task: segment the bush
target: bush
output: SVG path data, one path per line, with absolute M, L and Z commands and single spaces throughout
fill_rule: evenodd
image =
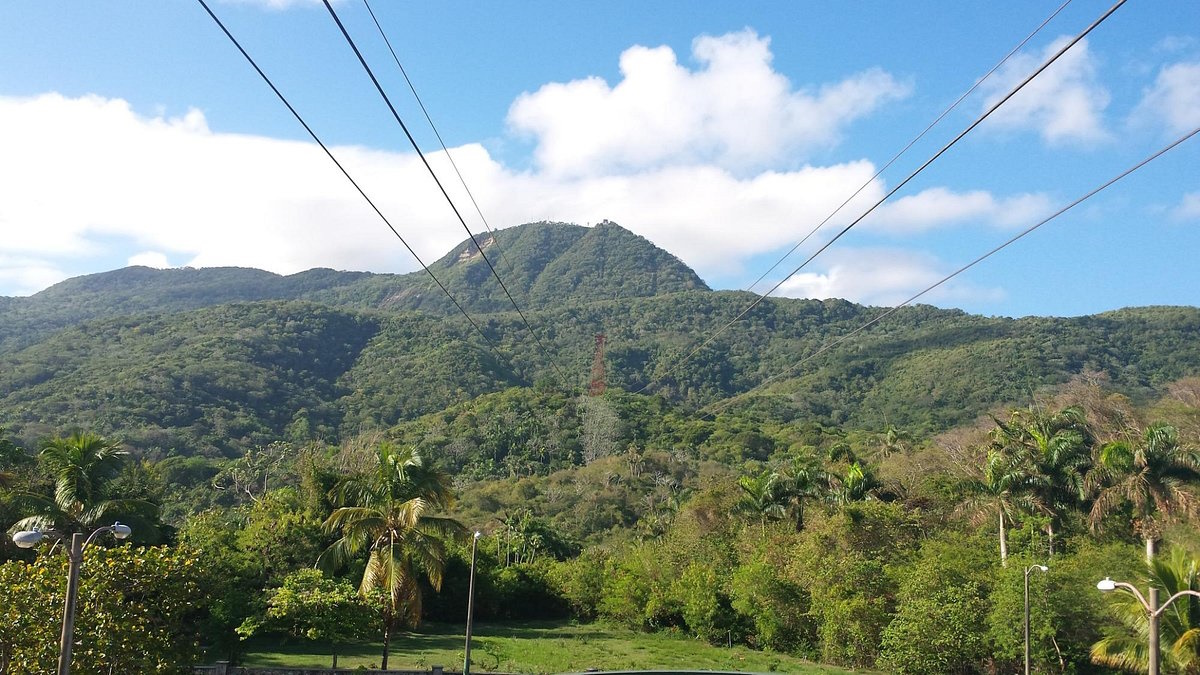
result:
M 81 673 L 186 673 L 199 654 L 194 608 L 202 603 L 197 557 L 189 551 L 164 547 L 140 548 L 122 546 L 110 549 L 90 547 L 86 550 L 80 576 L 74 636 L 73 671 Z M 0 565 L 0 671 L 10 675 L 38 675 L 56 670 L 63 601 L 62 595 L 68 568 L 67 557 L 60 545 L 58 555 L 40 554 L 33 564 L 13 561 Z

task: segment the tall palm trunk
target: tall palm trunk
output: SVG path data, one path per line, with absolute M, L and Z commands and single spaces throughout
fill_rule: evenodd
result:
M 1051 558 L 1054 554 L 1054 530 L 1053 521 L 1047 525 L 1048 543 L 1048 554 Z
M 388 660 L 390 649 L 390 641 L 394 624 L 392 613 L 389 609 L 385 609 L 384 614 L 384 625 L 383 648 L 381 660 L 381 670 L 388 670 Z
M 1002 567 L 1007 567 L 1007 547 L 1005 525 L 1005 519 L 1003 509 L 999 510 L 999 534 L 1000 552 Z

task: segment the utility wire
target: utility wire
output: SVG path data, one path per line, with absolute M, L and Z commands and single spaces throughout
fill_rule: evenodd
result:
M 497 355 L 515 371 L 514 363 L 500 351 L 497 344 L 486 334 L 424 262 L 348 171 L 334 155 L 282 93 L 215 14 L 204 0 L 197 0 L 202 7 L 258 74 L 346 178 L 430 277 Z
M 841 344 L 908 305 L 1024 237 L 1133 173 L 1200 133 L 1200 126 L 1196 128 L 1060 209 L 1053 214 L 1017 234 L 901 303 L 889 309 L 845 335 L 822 346 L 784 371 L 765 380 L 750 390 L 727 400 L 716 410 L 701 416 L 711 418 L 729 406 L 738 399 L 743 398 L 772 382 L 788 375 L 806 363 Z
M 543 353 L 550 353 L 540 336 L 532 327 L 527 318 L 500 277 L 484 249 L 466 224 L 464 219 L 417 143 L 390 100 L 382 86 L 328 0 L 323 0 L 325 6 L 373 84 L 436 184 L 458 220 L 472 241 L 508 299 L 517 312 L 526 328 L 534 338 Z M 551 365 L 564 383 L 568 381 L 564 373 L 560 370 L 555 362 L 551 360 Z
M 372 9 L 368 0 L 363 0 L 364 5 L 371 17 L 404 79 L 449 161 L 481 221 L 489 233 L 495 234 L 493 230 L 470 189 L 439 132 L 408 74 L 401 62 L 383 28 Z
M 764 294 L 758 297 L 736 316 L 711 334 L 699 345 L 690 351 L 686 356 L 669 366 L 668 373 L 688 361 L 756 307 L 772 293 L 801 270 L 864 219 L 884 202 L 895 194 L 980 124 L 1006 102 L 1055 62 L 1073 46 L 1085 37 L 1128 0 L 1119 0 L 1091 24 L 1061 48 L 1034 71 L 937 152 L 842 230 Z M 642 393 L 657 381 L 653 380 L 634 393 Z
M 1034 37 L 1073 0 L 1066 0 L 1028 35 L 1015 46 L 1001 59 L 942 112 L 927 126 L 901 149 L 877 171 L 818 224 L 767 270 L 745 289 L 750 292 L 772 272 L 782 264 L 805 243 L 839 213 L 856 197 L 879 177 L 939 123 Z
M 447 146 L 416 88 L 399 58 L 390 40 L 370 4 L 369 0 L 363 0 L 364 5 L 389 51 L 399 71 L 403 77 L 448 160 L 486 230 L 493 236 L 493 245 L 500 261 L 508 264 L 509 273 L 515 273 L 515 264 L 507 260 L 503 253 L 497 233 L 490 224 Z M 530 297 L 526 294 L 526 301 Z

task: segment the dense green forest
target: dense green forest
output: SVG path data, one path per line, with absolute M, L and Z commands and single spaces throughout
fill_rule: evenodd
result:
M 67 281 L 28 298 L 10 298 L 0 309 L 0 415 L 15 436 L 28 444 L 67 428 L 115 434 L 142 453 L 233 457 L 274 440 L 335 442 L 369 429 L 381 429 L 512 387 L 554 386 L 569 392 L 587 387 L 596 333 L 607 335 L 606 380 L 613 388 L 651 393 L 688 412 L 730 405 L 755 407 L 777 421 L 802 420 L 871 431 L 889 423 L 923 435 L 943 431 L 1085 373 L 1099 373 L 1140 402 L 1168 382 L 1200 372 L 1200 309 L 1175 307 L 1141 308 L 1077 318 L 988 318 L 924 306 L 906 308 L 810 360 L 821 349 L 858 329 L 884 310 L 838 301 L 768 299 L 684 362 L 699 339 L 741 312 L 753 295 L 711 291 L 675 258 L 612 223 L 591 228 L 543 223 L 500 231 L 487 240 L 498 270 L 511 270 L 511 288 L 539 337 L 534 339 L 493 280 L 470 241 L 431 266 L 474 316 L 479 332 L 432 290 L 424 273 L 396 276 L 314 270 L 285 278 L 249 269 L 159 270 L 132 268 Z
M 806 362 L 884 311 L 841 301 L 769 299 L 685 362 L 699 337 L 740 313 L 752 295 L 711 291 L 675 258 L 611 223 L 589 229 L 544 222 L 501 231 L 482 243 L 513 289 L 546 348 L 538 347 L 468 241 L 433 266 L 476 317 L 482 336 L 418 275 L 377 275 L 315 270 L 287 277 L 251 270 L 125 270 L 70 280 L 29 298 L 0 298 L 0 520 L 5 528 L 87 532 L 116 520 L 133 526 L 132 546 L 100 540 L 103 573 L 85 574 L 80 605 L 117 630 L 82 635 L 78 672 L 171 672 L 206 654 L 237 657 L 245 638 L 384 640 L 422 620 L 463 621 L 472 532 L 479 532 L 479 620 L 594 620 L 795 654 L 827 663 L 905 673 L 1008 673 L 1020 664 L 1022 583 L 1035 564 L 1032 639 L 1035 672 L 1116 672 L 1141 643 L 1145 615 L 1094 590 L 1102 577 L 1200 590 L 1200 345 L 1200 309 L 1138 308 L 1079 318 L 988 318 L 924 306 L 910 307 Z M 55 656 L 53 605 L 66 562 L 47 545 L 23 551 L 5 537 L 0 557 L 0 673 L 43 673 Z M 1183 598 L 1180 617 L 1164 635 L 1165 672 L 1197 673 L 1200 603 Z M 586 394 L 598 333 L 606 335 L 605 394 Z

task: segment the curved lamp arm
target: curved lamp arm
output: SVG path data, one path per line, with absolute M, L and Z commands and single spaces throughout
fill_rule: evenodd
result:
M 132 530 L 129 526 L 116 521 L 112 526 L 105 526 L 97 529 L 88 537 L 84 543 L 85 547 L 91 544 L 98 535 L 105 533 L 112 533 L 115 538 L 122 540 L 130 536 Z
M 1191 595 L 1200 598 L 1200 591 L 1188 590 L 1182 590 L 1169 597 L 1154 613 L 1155 616 L 1159 616 L 1177 599 L 1183 596 Z
M 36 527 L 31 530 L 14 533 L 11 538 L 16 545 L 21 548 L 31 548 L 41 542 L 45 537 L 50 536 L 56 540 L 55 546 L 66 538 L 64 534 L 53 530 L 43 531 Z M 132 532 L 131 527 L 117 521 L 112 525 L 98 528 L 89 535 L 82 546 L 90 545 L 97 536 L 104 533 L 111 533 L 118 539 L 126 539 Z
M 1128 592 L 1135 596 L 1147 612 L 1151 612 L 1149 604 L 1145 598 L 1136 587 L 1128 583 L 1114 581 L 1107 577 L 1105 579 L 1097 583 L 1097 589 L 1103 592 L 1109 592 L 1119 588 Z

